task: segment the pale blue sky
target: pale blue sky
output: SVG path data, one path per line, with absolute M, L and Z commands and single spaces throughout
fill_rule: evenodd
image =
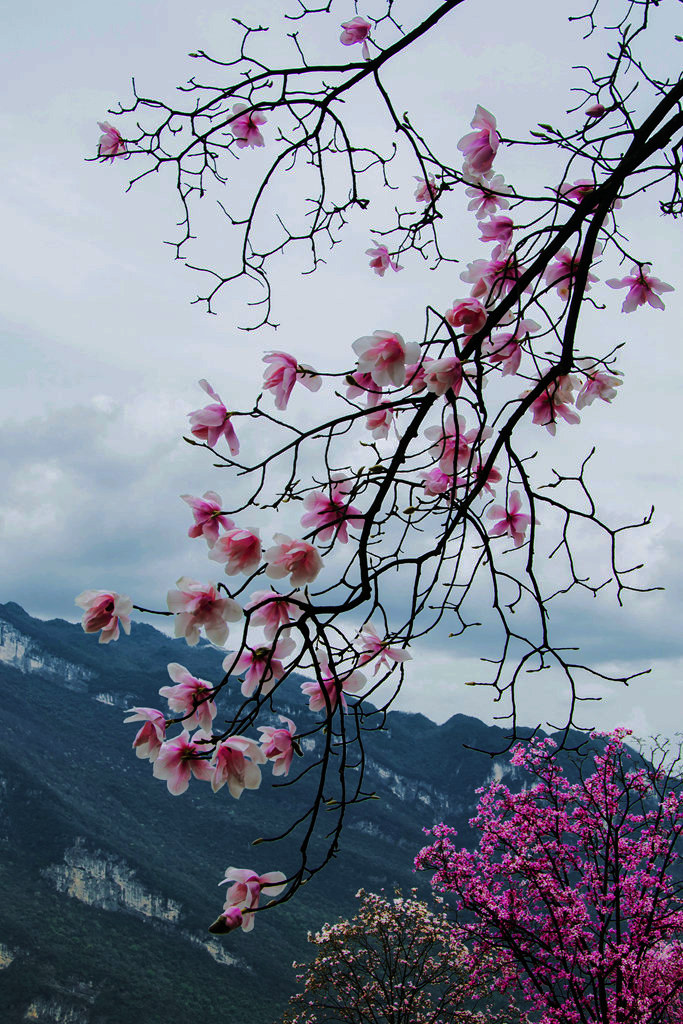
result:
M 189 305 L 199 285 L 161 242 L 172 235 L 177 214 L 171 182 L 160 177 L 124 195 L 132 161 L 103 166 L 83 161 L 95 152 L 99 122 L 116 99 L 128 99 L 131 74 L 146 95 L 167 94 L 198 68 L 184 56 L 191 48 L 230 54 L 230 15 L 268 23 L 274 5 L 138 0 L 99 6 L 80 0 L 56 6 L 40 0 L 6 11 L 0 130 L 6 143 L 0 211 L 3 227 L 0 336 L 6 357 L 3 377 L 0 599 L 20 601 L 32 614 L 76 618 L 73 597 L 85 587 L 120 589 L 144 604 L 162 606 L 166 591 L 179 575 L 207 576 L 205 554 L 186 540 L 187 510 L 177 495 L 221 488 L 220 474 L 181 441 L 186 412 L 204 403 L 195 381 L 206 375 L 222 395 L 255 393 L 262 373 L 261 354 L 272 346 L 295 352 L 301 360 L 337 370 L 346 364 L 354 338 L 387 325 L 411 338 L 421 335 L 424 304 L 445 305 L 463 288 L 452 269 L 430 274 L 415 264 L 382 280 L 368 272 L 365 254 L 373 221 L 354 222 L 315 279 L 299 277 L 296 258 L 273 269 L 279 331 L 246 336 L 236 326 L 245 321 L 244 290 L 227 293 L 217 318 Z M 634 560 L 649 562 L 644 580 L 669 587 L 618 609 L 613 599 L 569 605 L 563 620 L 602 665 L 654 668 L 650 677 L 590 708 L 590 719 L 606 727 L 623 721 L 645 732 L 670 730 L 683 720 L 679 611 L 680 581 L 680 324 L 683 318 L 680 224 L 660 219 L 655 202 L 646 198 L 626 210 L 625 224 L 641 256 L 678 290 L 666 297 L 667 313 L 645 310 L 623 318 L 612 295 L 611 312 L 587 316 L 584 337 L 629 342 L 621 361 L 626 381 L 612 408 L 588 410 L 581 427 L 560 429 L 552 449 L 534 434 L 550 462 L 569 467 L 598 440 L 594 487 L 612 517 L 637 519 L 656 506 L 655 526 L 634 542 Z M 399 111 L 407 108 L 433 138 L 455 147 L 478 101 L 494 111 L 505 134 L 521 134 L 539 121 L 554 120 L 571 104 L 572 67 L 599 51 L 599 39 L 582 48 L 576 28 L 566 26 L 566 4 L 469 0 L 391 74 Z M 492 718 L 488 694 L 461 685 L 480 676 L 481 638 L 473 636 L 457 648 L 438 643 L 417 651 L 400 706 L 441 720 L 458 711 Z M 507 178 L 540 189 L 553 170 L 533 153 L 502 153 L 497 162 Z M 325 59 L 340 59 L 339 22 L 355 15 L 350 3 L 336 16 L 316 18 L 310 41 Z M 560 716 L 563 698 L 548 684 L 531 684 L 521 706 L 529 718 Z M 453 204 L 452 230 L 465 261 L 482 255 L 470 217 Z M 214 225 L 207 205 L 207 233 L 196 253 L 209 259 L 230 244 L 223 228 Z M 681 7 L 672 0 L 656 14 L 668 46 Z M 382 124 L 370 102 L 352 109 L 371 137 Z M 660 63 L 682 52 L 653 41 Z M 286 205 L 296 197 L 284 188 L 276 200 Z M 410 13 L 427 6 L 422 2 L 403 5 Z

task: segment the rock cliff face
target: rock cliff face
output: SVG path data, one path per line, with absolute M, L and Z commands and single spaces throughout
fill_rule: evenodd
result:
M 122 861 L 105 857 L 100 851 L 88 852 L 82 839 L 77 839 L 72 848 L 65 850 L 63 863 L 51 865 L 43 870 L 44 876 L 51 880 L 56 889 L 86 904 L 108 910 L 123 910 L 136 913 L 144 917 L 176 924 L 180 919 L 181 904 L 147 889 L 137 881 L 134 871 Z
M 23 634 L 12 624 L 0 619 L 0 661 L 26 674 L 39 674 L 44 678 L 53 678 L 68 689 L 83 692 L 87 689 L 87 682 L 95 678 L 95 673 L 84 667 L 69 662 L 48 652 L 34 639 Z

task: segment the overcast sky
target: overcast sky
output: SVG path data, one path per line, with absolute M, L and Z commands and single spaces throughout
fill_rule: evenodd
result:
M 222 488 L 209 460 L 182 443 L 187 411 L 204 404 L 196 381 L 207 376 L 225 399 L 257 393 L 263 352 L 273 347 L 295 352 L 300 360 L 339 371 L 349 363 L 349 345 L 359 336 L 387 326 L 411 338 L 421 337 L 425 304 L 444 307 L 464 290 L 452 268 L 431 273 L 409 258 L 402 273 L 379 279 L 366 266 L 372 218 L 354 221 L 315 278 L 301 276 L 303 252 L 274 266 L 275 314 L 281 328 L 245 335 L 238 327 L 249 320 L 244 287 L 225 294 L 213 318 L 191 304 L 200 284 L 162 242 L 172 237 L 178 215 L 171 177 L 157 176 L 124 195 L 132 162 L 89 163 L 108 107 L 129 97 L 131 75 L 147 96 L 166 95 L 199 69 L 185 54 L 194 49 L 231 57 L 236 39 L 229 17 L 271 24 L 273 4 L 121 0 L 116 5 L 30 0 L 6 11 L 2 114 L 3 165 L 1 315 L 3 374 L 0 600 L 16 600 L 35 616 L 77 619 L 73 598 L 86 587 L 119 589 L 145 605 L 163 607 L 166 592 L 180 574 L 207 578 L 205 553 L 187 539 L 188 514 L 178 495 Z M 683 275 L 680 224 L 660 217 L 655 199 L 645 196 L 624 213 L 624 224 L 641 258 L 653 260 L 655 274 L 674 285 L 665 313 L 644 309 L 624 318 L 613 294 L 602 288 L 609 310 L 586 317 L 582 349 L 628 343 L 619 363 L 626 377 L 614 406 L 588 409 L 580 427 L 560 427 L 547 463 L 570 471 L 596 441 L 599 446 L 591 481 L 608 519 L 636 521 L 656 505 L 654 524 L 632 540 L 633 562 L 646 561 L 641 584 L 665 586 L 665 592 L 630 596 L 621 610 L 614 599 L 569 601 L 554 625 L 600 669 L 627 673 L 651 667 L 653 671 L 628 689 L 593 685 L 585 694 L 604 697 L 581 716 L 584 725 L 629 725 L 642 734 L 674 731 L 683 720 L 680 611 L 681 433 L 679 424 Z M 558 122 L 573 100 L 570 88 L 583 83 L 570 66 L 598 59 L 606 37 L 581 44 L 579 29 L 566 23 L 567 4 L 472 0 L 456 10 L 388 76 L 398 102 L 456 162 L 456 146 L 479 102 L 495 113 L 504 135 L 521 135 L 541 121 Z M 399 706 L 443 721 L 457 711 L 491 720 L 496 711 L 487 692 L 464 687 L 464 681 L 485 678 L 478 656 L 490 654 L 485 633 L 473 631 L 458 643 L 441 640 L 418 647 Z M 562 720 L 566 694 L 549 679 L 529 681 L 519 707 L 522 721 Z M 356 57 L 338 44 L 339 23 L 356 14 L 351 3 L 315 19 L 307 45 L 322 60 Z M 683 50 L 671 43 L 681 6 L 672 0 L 654 13 L 650 53 L 673 66 Z M 502 151 L 496 163 L 509 181 L 539 189 L 550 171 L 534 154 Z M 206 205 L 204 235 L 191 255 L 209 261 L 230 245 L 227 229 Z M 463 236 L 463 261 L 485 256 L 468 214 L 453 212 L 453 237 Z M 383 129 L 375 108 L 358 104 L 353 115 L 366 120 L 369 137 Z M 406 26 L 428 4 L 404 3 Z M 592 558 L 592 538 L 579 538 L 579 549 Z M 286 208 L 294 199 L 285 187 L 275 199 Z M 240 168 L 261 156 L 246 150 Z

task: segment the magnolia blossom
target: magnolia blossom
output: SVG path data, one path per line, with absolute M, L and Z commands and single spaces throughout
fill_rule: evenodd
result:
M 597 184 L 591 179 L 579 179 L 571 183 L 563 183 L 558 189 L 558 194 L 566 198 L 580 202 L 588 195 L 594 192 Z
M 194 742 L 200 738 L 198 733 L 193 739 L 188 731 L 183 731 L 180 735 L 163 743 L 154 762 L 153 773 L 155 778 L 166 780 L 169 792 L 173 795 L 180 795 L 187 790 L 192 775 L 203 781 L 209 781 L 214 771 L 206 759 L 201 756 L 207 752 L 207 744 Z
M 582 256 L 582 249 L 573 254 L 568 247 L 564 247 L 555 256 L 556 262 L 549 265 L 544 274 L 545 281 L 550 286 L 555 285 L 557 293 L 562 299 L 567 299 L 571 291 Z M 599 281 L 598 277 L 589 272 L 586 279 L 585 291 L 590 290 L 590 284 Z M 602 247 L 597 244 L 594 249 L 594 255 L 599 255 Z
M 478 220 L 495 214 L 498 209 L 509 209 L 509 202 L 501 193 L 510 194 L 511 190 L 505 183 L 502 175 L 489 172 L 481 176 L 479 183 L 474 184 L 465 190 L 465 194 L 471 197 L 467 210 L 474 211 Z
M 470 126 L 477 130 L 464 136 L 458 143 L 458 147 L 464 155 L 463 173 L 478 175 L 484 174 L 491 169 L 500 141 L 496 128 L 496 119 L 490 112 L 478 104 Z
M 467 464 L 471 458 L 471 449 L 474 444 L 480 444 L 492 436 L 492 428 L 487 426 L 482 428 L 476 427 L 469 431 L 465 429 L 466 424 L 463 416 L 457 415 L 457 431 L 453 415 L 449 415 L 443 426 L 433 426 L 425 429 L 425 436 L 434 443 L 430 449 L 430 453 L 439 460 L 439 467 L 443 473 L 452 477 L 456 469 Z
M 258 730 L 262 733 L 261 742 L 261 750 L 265 758 L 273 762 L 272 770 L 274 776 L 288 775 L 295 750 L 293 738 L 296 732 L 296 727 L 293 721 L 282 715 L 278 715 L 279 719 L 286 727 L 280 728 L 269 726 L 259 726 Z
M 431 360 L 423 375 L 424 383 L 428 391 L 440 397 L 450 390 L 456 398 L 459 394 L 462 385 L 463 375 L 462 363 L 459 358 L 454 356 Z
M 85 590 L 75 598 L 75 604 L 84 610 L 82 621 L 82 628 L 87 633 L 92 633 L 100 631 L 99 643 L 106 643 L 119 638 L 119 623 L 127 635 L 131 631 L 130 614 L 133 608 L 133 604 L 130 597 L 113 592 L 94 590 Z
M 498 259 L 497 252 L 491 260 L 477 260 L 468 264 L 467 269 L 460 274 L 460 279 L 466 283 L 472 283 L 471 296 L 474 298 L 480 298 L 490 293 L 499 294 L 507 294 L 516 284 L 520 276 L 521 271 L 513 256 Z
M 389 430 L 393 422 L 394 413 L 392 407 L 387 407 L 382 409 L 378 409 L 371 412 L 365 417 L 365 426 L 376 440 L 388 439 Z
M 383 392 L 382 388 L 376 385 L 370 373 L 357 371 L 352 374 L 347 375 L 346 380 L 348 385 L 346 393 L 346 397 L 352 400 L 360 398 L 364 398 L 366 402 L 366 407 L 374 407 L 381 400 Z
M 559 378 L 537 398 L 533 402 L 530 407 L 532 414 L 532 422 L 544 426 L 553 437 L 556 433 L 556 421 L 558 416 L 571 424 L 576 424 L 580 422 L 580 418 L 571 405 L 573 401 L 572 392 L 578 387 L 579 381 L 574 375 L 566 375 Z M 528 395 L 529 391 L 522 393 L 522 398 Z
M 380 387 L 391 386 L 399 387 L 404 384 L 406 376 L 406 363 L 415 363 L 419 360 L 421 349 L 418 343 L 406 343 L 401 335 L 396 332 L 377 330 L 372 335 L 359 338 L 351 345 L 358 358 L 358 370 L 364 373 L 369 373 L 375 384 Z
M 497 521 L 489 533 L 492 537 L 504 535 L 509 535 L 513 541 L 515 547 L 520 547 L 524 542 L 526 529 L 531 522 L 531 517 L 521 512 L 522 502 L 519 492 L 515 490 L 510 495 L 507 509 L 502 506 L 492 506 L 487 513 L 488 517 Z
M 506 251 L 510 244 L 514 228 L 513 220 L 508 216 L 502 215 L 493 217 L 489 220 L 480 222 L 479 227 L 481 233 L 480 238 L 484 243 L 496 242 L 500 243 L 499 255 Z
M 342 31 L 339 39 L 342 44 L 347 46 L 362 43 L 362 56 L 367 61 L 370 57 L 368 43 L 369 36 L 372 27 L 370 22 L 362 17 L 358 16 L 341 25 Z
M 283 635 L 287 635 L 286 628 L 291 622 L 301 617 L 304 609 L 289 599 L 272 590 L 255 591 L 245 606 L 245 610 L 251 610 L 250 624 L 261 626 L 267 639 L 272 642 L 278 632 L 283 631 Z M 297 591 L 290 597 L 298 597 L 301 601 L 302 597 Z
M 661 293 L 673 291 L 673 286 L 667 284 L 656 278 L 649 275 L 650 264 L 643 264 L 642 267 L 635 264 L 631 267 L 631 275 L 620 279 L 610 279 L 605 282 L 610 288 L 620 288 L 627 287 L 629 291 L 621 307 L 622 312 L 632 312 L 638 307 L 647 303 L 654 308 L 661 309 L 665 308 L 663 301 L 658 297 Z
M 234 526 L 234 522 L 221 512 L 222 502 L 220 495 L 212 491 L 206 491 L 201 499 L 188 494 L 179 496 L 191 507 L 195 523 L 188 529 L 188 536 L 192 538 L 204 537 L 211 548 L 219 537 L 220 528 L 229 529 Z
M 443 472 L 440 467 L 435 467 L 429 471 L 422 472 L 421 476 L 424 482 L 424 490 L 426 495 L 431 496 L 435 496 L 445 493 L 453 488 L 453 476 Z
M 537 332 L 540 328 L 539 324 L 530 319 L 524 319 L 519 321 L 513 331 L 500 334 L 485 340 L 482 345 L 482 354 L 486 355 L 489 361 L 494 364 L 500 364 L 502 375 L 517 374 L 521 360 L 522 350 L 519 340 L 529 334 Z
M 415 176 L 418 186 L 414 194 L 415 199 L 419 202 L 429 202 L 438 196 L 439 189 L 434 177 L 430 175 L 428 181 L 418 176 Z
M 590 359 L 582 359 L 577 361 L 587 378 L 575 400 L 576 408 L 581 409 L 591 404 L 597 397 L 608 404 L 617 396 L 616 388 L 623 384 L 619 370 L 612 373 L 598 370 L 595 364 Z
M 402 269 L 390 256 L 386 245 L 378 245 L 374 248 L 367 249 L 365 253 L 371 257 L 370 266 L 376 274 L 382 277 L 387 269 L 391 269 L 396 272 Z
M 435 361 L 431 357 L 423 356 L 420 362 L 406 365 L 406 374 L 405 385 L 410 386 L 413 394 L 418 393 L 426 389 L 425 378 L 427 367 Z
M 491 484 L 500 482 L 502 478 L 500 471 L 494 465 L 487 472 L 484 461 L 480 460 L 474 468 L 474 474 L 477 484 L 482 483 L 485 490 L 492 495 L 496 494 Z
M 208 931 L 214 934 L 226 934 L 242 926 L 244 922 L 244 918 L 241 910 L 235 906 L 231 906 L 220 915 L 216 921 L 209 926 Z
M 229 530 L 219 538 L 209 553 L 209 558 L 220 563 L 225 563 L 225 573 L 231 576 L 242 572 L 248 574 L 257 568 L 261 560 L 261 544 L 258 529 L 252 530 L 236 527 Z
M 135 707 L 127 710 L 129 717 L 124 719 L 124 724 L 140 721 L 144 723 L 134 738 L 132 745 L 138 758 L 147 758 L 150 762 L 155 762 L 165 737 L 165 716 L 161 711 L 151 708 Z
M 290 575 L 290 583 L 294 588 L 313 582 L 323 566 L 322 559 L 314 546 L 304 540 L 293 540 L 289 536 L 279 533 L 274 535 L 275 545 L 267 550 L 264 555 L 264 559 L 267 564 L 266 573 L 270 578 L 280 579 Z
M 214 691 L 212 684 L 205 680 L 194 677 L 187 668 L 177 663 L 171 663 L 166 666 L 170 677 L 177 685 L 160 687 L 159 694 L 168 700 L 170 710 L 184 716 L 183 727 L 189 731 L 198 727 L 210 735 L 213 720 L 217 712 L 215 703 L 210 698 Z
M 344 693 L 357 693 L 366 683 L 366 679 L 363 673 L 357 670 L 341 674 L 334 678 L 326 661 L 320 660 L 319 665 L 322 686 L 318 679 L 301 684 L 301 689 L 304 694 L 309 697 L 309 710 L 315 712 L 326 710 L 329 702 L 330 711 L 334 710 L 340 697 L 343 708 L 347 707 Z
M 245 674 L 241 687 L 242 694 L 249 699 L 258 688 L 261 695 L 268 695 L 273 689 L 276 682 L 285 675 L 285 667 L 282 660 L 290 655 L 295 650 L 295 642 L 289 637 L 283 637 L 273 646 L 265 646 L 245 649 L 239 655 L 235 652 L 228 654 L 223 662 L 223 670 L 230 675 Z
M 309 365 L 299 364 L 294 357 L 285 352 L 273 351 L 264 356 L 263 361 L 272 365 L 264 371 L 264 390 L 274 391 L 276 408 L 280 410 L 286 409 L 292 390 L 297 379 L 311 392 L 317 392 L 321 386 L 321 379 Z
M 250 109 L 245 103 L 238 103 L 233 106 L 233 114 L 237 115 L 228 126 L 234 137 L 239 148 L 255 148 L 264 146 L 264 141 L 258 127 L 265 123 L 267 119 L 261 112 Z
M 117 128 L 106 122 L 98 122 L 99 127 L 103 133 L 100 137 L 98 145 L 98 156 L 105 161 L 108 159 L 113 162 L 115 158 L 126 154 L 126 144 Z
M 605 112 L 606 109 L 601 103 L 597 102 L 590 106 L 586 108 L 584 112 L 586 116 L 591 117 L 601 117 Z
M 200 582 L 187 577 L 182 577 L 177 580 L 177 590 L 169 590 L 167 596 L 168 609 L 175 614 L 175 637 L 184 637 L 189 645 L 193 646 L 198 643 L 200 636 L 200 627 L 204 628 L 207 638 L 220 647 L 226 641 L 229 631 L 227 622 L 236 622 L 242 617 L 242 611 L 238 603 L 229 597 L 220 597 L 218 590 L 213 584 Z
M 317 540 L 326 541 L 333 537 L 344 543 L 348 542 L 347 526 L 357 529 L 362 529 L 364 518 L 360 511 L 346 500 L 349 492 L 353 486 L 352 482 L 343 478 L 332 478 L 329 496 L 323 492 L 308 493 L 304 501 L 304 506 L 307 511 L 301 518 L 301 526 L 314 528 Z
M 236 908 L 242 912 L 243 919 L 241 925 L 244 932 L 252 931 L 254 923 L 254 915 L 252 911 L 258 907 L 261 893 L 274 898 L 284 890 L 286 882 L 286 877 L 281 871 L 274 871 L 259 875 L 249 869 L 241 869 L 230 867 L 226 870 L 224 878 L 220 884 L 233 883 L 227 891 L 223 917 L 228 921 L 228 916 Z M 237 919 L 233 915 L 230 919 L 231 923 Z
M 483 328 L 487 319 L 487 313 L 478 298 L 472 297 L 458 302 L 454 301 L 454 306 L 444 314 L 446 319 L 453 327 L 461 327 L 466 335 L 473 335 Z
M 375 628 L 371 622 L 367 622 L 362 628 L 359 634 L 359 638 L 361 642 L 359 649 L 361 653 L 359 661 L 361 665 L 376 659 L 374 674 L 376 675 L 382 667 L 390 669 L 390 662 L 402 663 L 412 659 L 412 655 L 404 649 L 392 646 L 385 640 L 381 640 Z
M 242 736 L 233 736 L 222 742 L 216 747 L 212 760 L 214 770 L 211 780 L 212 789 L 215 793 L 227 783 L 229 791 L 233 798 L 238 799 L 245 788 L 252 790 L 260 787 L 262 775 L 259 764 L 266 763 L 266 759 L 257 742 Z
M 218 395 L 206 380 L 202 378 L 199 382 L 200 387 L 211 397 L 215 399 L 215 404 L 211 404 L 188 414 L 191 425 L 191 433 L 199 439 L 206 442 L 213 449 L 222 435 L 226 438 L 231 455 L 236 456 L 239 452 L 239 443 L 229 413 Z

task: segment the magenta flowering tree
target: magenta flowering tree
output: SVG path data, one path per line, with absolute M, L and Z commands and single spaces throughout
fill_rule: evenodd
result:
M 607 735 L 603 750 L 580 764 L 580 778 L 573 783 L 553 755 L 556 744 L 551 738 L 516 747 L 511 762 L 525 772 L 525 788 L 517 794 L 499 782 L 482 789 L 476 816 L 469 822 L 479 835 L 478 847 L 471 851 L 455 848 L 454 830 L 442 824 L 432 829 L 433 843 L 422 850 L 415 861 L 418 869 L 436 869 L 431 883 L 437 891 L 453 894 L 459 911 L 465 911 L 464 933 L 473 943 L 475 961 L 480 954 L 496 959 L 496 983 L 502 992 L 522 993 L 534 1008 L 538 1024 L 674 1024 L 683 1020 L 683 881 L 675 869 L 683 826 L 680 750 L 672 765 L 661 746 L 650 760 L 630 753 L 624 743 L 629 730 L 619 729 Z
M 349 213 L 369 209 L 372 187 L 399 189 L 395 222 L 368 225 L 368 273 L 409 275 L 415 261 L 466 263 L 455 288 L 426 313 L 424 336 L 407 340 L 387 312 L 382 327 L 350 341 L 346 360 L 332 372 L 281 351 L 266 352 L 263 382 L 241 409 L 226 380 L 198 382 L 211 401 L 189 413 L 189 443 L 207 451 L 233 497 L 181 495 L 193 514 L 188 536 L 207 548 L 207 580 L 180 576 L 159 614 L 175 616 L 175 635 L 194 645 L 202 634 L 226 650 L 223 678 L 196 681 L 178 662 L 169 666 L 168 708 L 132 708 L 130 722 L 142 723 L 133 745 L 174 795 L 205 781 L 238 797 L 260 785 L 267 762 L 288 787 L 303 775 L 316 779 L 314 798 L 293 812 L 290 830 L 299 852 L 298 867 L 274 886 L 274 872 L 230 867 L 226 878 L 236 880 L 215 931 L 252 927 L 261 889 L 277 903 L 288 898 L 336 853 L 347 806 L 365 798 L 363 730 L 377 728 L 410 667 L 411 647 L 439 628 L 456 638 L 474 625 L 483 602 L 491 608 L 499 638 L 483 652 L 493 698 L 508 705 L 511 743 L 517 727 L 515 694 L 526 672 L 553 667 L 570 688 L 565 731 L 574 723 L 580 673 L 609 678 L 569 656 L 553 637 L 549 609 L 567 593 L 597 594 L 610 580 L 618 598 L 638 586 L 620 543 L 632 525 L 604 522 L 589 492 L 586 456 L 574 476 L 542 477 L 532 460 L 534 448 L 587 417 L 598 427 L 623 380 L 611 340 L 597 353 L 582 346 L 581 315 L 587 304 L 620 314 L 611 288 L 628 289 L 622 312 L 646 317 L 669 289 L 628 240 L 617 218 L 637 192 L 669 217 L 682 214 L 683 79 L 661 79 L 637 49 L 654 22 L 656 0 L 625 0 L 603 74 L 583 70 L 578 102 L 557 127 L 542 125 L 525 139 L 505 138 L 492 112 L 477 104 L 470 122 L 437 152 L 412 116 L 398 114 L 383 76 L 419 38 L 432 31 L 457 31 L 459 0 L 447 0 L 411 26 L 411 4 L 385 0 L 377 16 L 355 14 L 336 0 L 318 8 L 300 0 L 291 24 L 337 10 L 338 63 L 317 63 L 306 55 L 297 30 L 290 35 L 292 63 L 273 67 L 256 55 L 263 28 L 237 22 L 242 38 L 235 58 L 193 54 L 210 78 L 192 78 L 173 105 L 138 95 L 117 110 L 117 129 L 104 121 L 98 158 L 134 167 L 132 182 L 172 169 L 181 209 L 180 257 L 194 240 L 196 202 L 237 178 L 247 205 L 218 193 L 220 219 L 240 240 L 236 266 L 195 268 L 209 286 L 197 299 L 213 312 L 224 289 L 251 283 L 259 315 L 249 330 L 271 324 L 270 258 L 305 247 L 316 269 L 325 247 L 339 242 Z M 563 171 L 541 196 L 523 181 L 505 182 L 505 156 L 510 147 L 545 147 L 564 157 Z M 107 642 L 128 626 L 132 600 L 106 591 L 86 591 L 79 599 L 86 629 Z M 479 226 L 482 249 L 454 254 L 442 229 L 448 195 L 459 196 Z M 386 151 L 346 114 L 344 100 L 370 85 L 393 138 Z M 298 203 L 292 184 L 288 218 L 270 221 L 268 197 L 283 174 L 294 184 L 298 175 L 315 189 Z M 604 563 L 584 565 L 572 541 L 582 526 L 604 539 Z M 305 673 L 300 704 L 316 717 L 297 720 L 282 696 L 293 672 Z M 308 388 L 313 425 L 297 424 L 287 412 L 291 394 Z M 242 425 L 259 429 L 259 452 L 239 441 Z M 601 0 L 580 20 L 590 36 L 601 18 Z M 242 695 L 227 717 L 221 701 Z M 136 596 L 135 609 L 148 612 L 151 600 Z M 628 90 L 638 80 L 638 112 Z M 293 761 L 308 737 L 306 758 Z
M 326 925 L 317 933 L 307 936 L 317 949 L 312 963 L 293 965 L 304 972 L 296 977 L 303 989 L 290 999 L 291 1010 L 284 1018 L 285 1024 L 364 1024 L 369 1021 L 381 1024 L 505 1024 L 520 1019 L 514 1007 L 498 1013 L 485 1004 L 490 991 L 484 964 L 478 963 L 477 980 L 473 983 L 474 963 L 458 929 L 454 928 L 443 911 L 434 912 L 415 897 L 416 889 L 406 898 L 397 889 L 393 899 L 361 890 L 356 894 L 361 904 L 353 918 Z

